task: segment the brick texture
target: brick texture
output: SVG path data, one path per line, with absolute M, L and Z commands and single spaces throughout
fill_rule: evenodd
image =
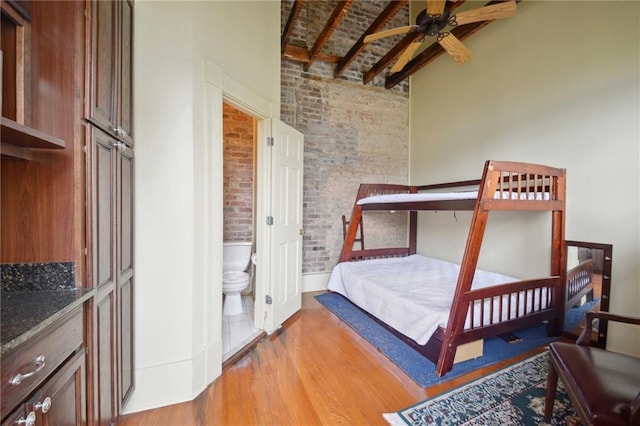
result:
M 224 152 L 223 171 L 224 178 L 223 185 L 224 191 L 223 206 L 224 223 L 223 236 L 224 240 L 252 241 L 254 220 L 254 119 L 229 105 L 223 103 L 223 148 Z
M 372 43 L 338 80 L 333 78 L 334 64 L 314 63 L 306 73 L 301 64 L 283 58 L 281 66 L 281 120 L 305 134 L 304 169 L 304 225 L 306 232 L 303 245 L 303 272 L 328 272 L 336 264 L 342 245 L 342 228 L 341 215 L 350 216 L 359 183 L 366 182 L 406 183 L 408 178 L 409 105 L 407 81 L 388 91 L 382 88 L 386 71 L 365 87 L 362 83 L 362 75 L 380 57 L 379 49 L 384 53 L 398 41 L 393 38 Z M 356 1 L 331 38 L 324 51 L 344 55 L 388 2 L 368 1 Z M 369 213 L 365 217 L 365 239 L 368 247 L 386 247 L 404 245 L 406 241 L 406 213 Z M 311 47 L 335 5 L 336 1 L 307 1 L 290 40 L 294 44 Z M 404 9 L 386 28 L 404 25 L 408 23 L 408 9 Z M 282 2 L 282 27 L 286 23 L 292 2 Z

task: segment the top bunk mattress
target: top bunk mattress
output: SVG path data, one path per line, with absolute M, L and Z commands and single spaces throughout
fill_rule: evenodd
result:
M 378 204 L 409 203 L 417 202 L 467 200 L 473 200 L 478 198 L 478 191 L 459 191 L 457 192 L 433 192 L 411 193 L 402 193 L 375 195 L 363 198 L 357 201 L 357 205 Z M 495 193 L 494 199 L 515 200 L 531 200 L 543 201 L 549 200 L 549 193 L 521 193 L 504 191 Z
M 333 269 L 328 282 L 328 289 L 343 295 L 361 308 L 423 346 L 440 325 L 446 325 L 451 307 L 461 265 L 450 262 L 418 255 L 412 255 L 405 257 L 377 259 L 340 263 Z M 479 288 L 516 281 L 519 279 L 497 273 L 477 270 L 474 276 L 472 288 Z

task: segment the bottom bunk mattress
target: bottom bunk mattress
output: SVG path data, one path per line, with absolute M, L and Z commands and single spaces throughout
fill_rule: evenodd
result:
M 450 262 L 418 255 L 412 255 L 405 257 L 377 259 L 339 263 L 333 270 L 328 281 L 328 289 L 341 294 L 361 308 L 421 345 L 425 344 L 440 325 L 445 326 L 448 320 L 460 269 L 460 265 Z M 513 282 L 519 279 L 493 272 L 475 270 L 472 289 Z M 478 302 L 475 307 L 476 313 L 483 309 Z M 525 304 L 520 304 L 519 311 L 527 310 Z M 516 303 L 513 303 L 511 316 L 515 314 Z M 527 299 L 536 301 L 540 299 L 537 295 Z M 486 302 L 484 308 L 487 313 L 490 302 Z M 480 314 L 475 314 L 474 318 L 479 318 Z M 468 319 L 465 328 L 469 326 Z M 492 320 L 499 321 L 499 317 Z M 544 293 L 542 299 L 546 300 Z

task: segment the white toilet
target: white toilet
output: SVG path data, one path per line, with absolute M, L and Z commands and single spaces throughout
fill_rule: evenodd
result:
M 243 313 L 241 294 L 248 286 L 250 281 L 250 275 L 246 271 L 252 258 L 252 242 L 248 241 L 225 241 L 223 244 L 223 291 L 225 298 L 223 309 L 223 315 L 235 315 Z

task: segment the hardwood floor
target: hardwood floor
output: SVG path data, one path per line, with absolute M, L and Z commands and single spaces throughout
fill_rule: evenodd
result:
M 223 371 L 222 375 L 193 401 L 124 416 L 118 424 L 123 426 L 144 425 L 152 426 L 181 425 L 386 425 L 381 413 L 396 411 L 429 397 L 437 395 L 532 354 L 527 354 L 507 361 L 425 389 L 417 385 L 389 360 L 316 301 L 312 293 L 304 293 L 302 310 L 287 321 L 281 332 L 268 337 L 235 364 Z

